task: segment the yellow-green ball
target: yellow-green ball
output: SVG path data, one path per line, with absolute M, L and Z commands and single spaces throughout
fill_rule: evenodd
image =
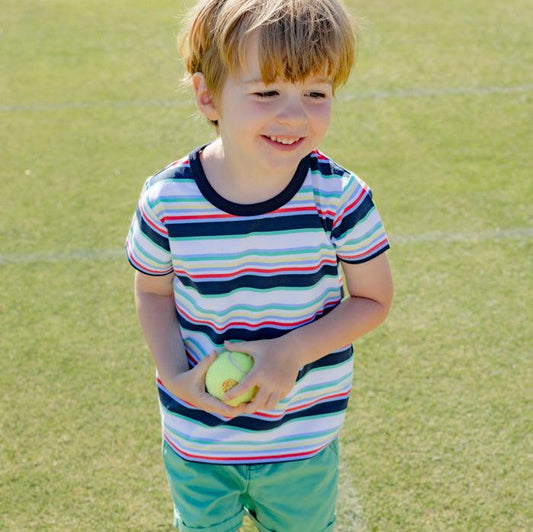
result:
M 257 386 L 231 400 L 224 400 L 225 393 L 235 386 L 247 375 L 254 365 L 254 360 L 250 355 L 238 352 L 223 351 L 219 353 L 216 359 L 211 365 L 207 371 L 205 380 L 206 388 L 209 394 L 231 406 L 237 406 L 245 402 L 250 402 L 255 396 L 257 392 Z

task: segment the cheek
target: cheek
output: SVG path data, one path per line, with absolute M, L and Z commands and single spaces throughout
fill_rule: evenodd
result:
M 314 111 L 316 112 L 313 115 L 315 124 L 318 129 L 323 130 L 327 130 L 330 124 L 331 120 L 331 105 L 325 105 Z

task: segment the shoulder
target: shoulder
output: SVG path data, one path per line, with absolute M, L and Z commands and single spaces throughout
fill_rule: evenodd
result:
M 310 170 L 312 175 L 314 186 L 317 191 L 322 191 L 329 196 L 333 195 L 339 198 L 345 195 L 372 195 L 370 188 L 367 183 L 352 172 L 339 164 L 325 154 L 318 150 L 314 150 L 311 154 L 310 161 Z
M 146 184 L 151 187 L 160 186 L 166 183 L 174 183 L 181 180 L 187 179 L 193 177 L 191 176 L 190 157 L 186 156 L 171 163 L 151 176 L 146 180 Z
M 178 194 L 183 185 L 194 180 L 191 170 L 190 160 L 190 156 L 188 155 L 171 163 L 146 179 L 143 188 L 143 195 L 152 202 L 155 202 L 162 197 L 171 196 Z
M 317 149 L 310 154 L 310 168 L 313 173 L 318 173 L 326 178 L 331 177 L 329 178 L 341 177 L 349 173 L 346 169 L 341 166 L 322 152 Z

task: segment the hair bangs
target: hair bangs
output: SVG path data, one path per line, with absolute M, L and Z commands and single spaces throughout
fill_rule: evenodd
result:
M 308 76 L 321 76 L 332 80 L 334 89 L 344 84 L 348 78 L 353 60 L 353 52 L 346 50 L 346 42 L 333 33 L 314 31 L 301 31 L 307 29 L 297 25 L 278 24 L 275 29 L 265 28 L 260 31 L 259 63 L 263 80 L 268 84 L 279 78 L 294 83 L 303 82 Z
M 356 45 L 353 23 L 339 4 L 332 2 L 297 0 L 270 0 L 260 3 L 254 2 L 253 8 L 241 14 L 240 21 L 230 27 L 226 26 L 226 34 L 219 40 L 223 43 L 221 54 L 230 72 L 235 72 L 246 63 L 250 37 L 257 32 L 259 39 L 259 63 L 263 81 L 268 84 L 278 79 L 283 79 L 294 83 L 302 81 L 309 76 L 322 76 L 332 81 L 334 90 L 346 82 L 354 62 Z
M 266 20 L 256 20 L 256 26 L 249 29 L 259 31 L 259 58 L 262 77 L 267 84 L 279 78 L 295 83 L 300 82 L 309 76 L 323 76 L 332 80 L 334 89 L 344 84 L 348 79 L 355 57 L 355 42 L 353 26 L 345 11 L 338 4 L 330 2 L 313 2 L 294 0 L 290 2 L 282 2 L 284 8 L 275 13 L 265 13 Z

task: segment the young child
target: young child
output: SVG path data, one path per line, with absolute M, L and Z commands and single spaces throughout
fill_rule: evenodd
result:
M 196 7 L 181 46 L 199 110 L 216 128 L 217 138 L 146 180 L 127 240 L 127 255 L 136 271 L 135 291 L 138 316 L 156 367 L 162 418 L 163 456 L 175 508 L 175 525 L 182 530 L 237 531 L 246 511 L 262 531 L 313 532 L 333 529 L 337 488 L 337 437 L 343 421 L 352 383 L 352 342 L 384 321 L 392 300 L 392 283 L 386 253 L 388 241 L 367 185 L 316 149 L 328 129 L 335 90 L 347 80 L 354 58 L 355 42 L 349 16 L 338 0 L 202 0 Z M 249 353 L 255 362 L 252 372 L 225 397 L 229 399 L 256 385 L 260 389 L 252 402 L 233 408 L 208 395 L 203 378 L 218 352 L 225 349 Z M 348 294 L 344 298 L 342 272 Z

